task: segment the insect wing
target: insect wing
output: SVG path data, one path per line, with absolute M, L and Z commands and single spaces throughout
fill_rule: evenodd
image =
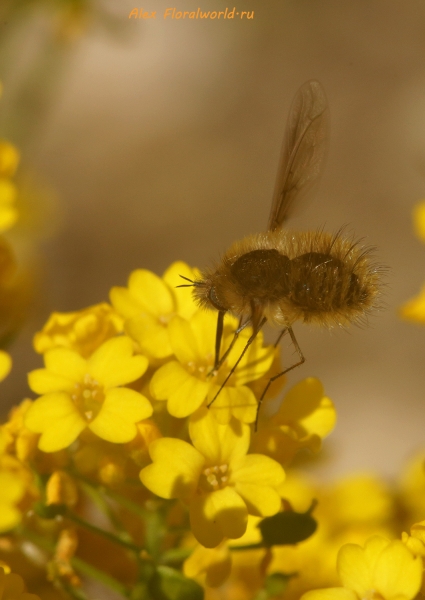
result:
M 320 174 L 326 149 L 326 143 L 329 124 L 329 114 L 326 96 L 322 86 L 317 80 L 310 80 L 301 86 L 294 98 L 289 114 L 286 132 L 284 137 L 268 226 L 268 230 L 274 230 L 281 226 L 288 217 L 295 199 L 300 192 L 308 190 Z

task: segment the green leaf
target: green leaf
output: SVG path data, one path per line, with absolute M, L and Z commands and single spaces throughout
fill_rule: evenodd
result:
M 290 578 L 296 575 L 295 573 L 287 574 L 280 572 L 276 572 L 271 574 L 266 578 L 263 589 L 261 589 L 255 597 L 255 600 L 269 600 L 269 598 L 274 598 L 284 593 L 286 590 Z
M 36 502 L 33 506 L 34 512 L 39 516 L 44 519 L 53 519 L 60 515 L 60 516 L 64 516 L 67 511 L 66 505 L 61 505 L 57 504 L 47 505 L 42 502 Z
M 204 591 L 202 587 L 193 580 L 185 577 L 181 572 L 166 566 L 159 566 L 155 574 L 149 584 L 149 589 L 152 597 L 156 600 L 203 600 L 204 596 Z
M 310 537 L 315 531 L 317 527 L 317 522 L 311 515 L 311 507 L 306 513 L 300 513 L 293 511 L 285 511 L 264 519 L 258 525 L 262 535 L 264 545 L 268 547 L 275 545 L 293 545 Z
M 281 572 L 276 572 L 271 574 L 266 578 L 265 582 L 264 587 L 269 597 L 277 596 L 283 593 L 286 589 L 288 585 L 290 579 L 296 575 L 295 573 L 286 574 Z

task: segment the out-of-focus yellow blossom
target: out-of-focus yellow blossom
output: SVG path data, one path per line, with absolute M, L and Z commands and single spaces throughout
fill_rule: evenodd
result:
M 410 535 L 405 532 L 402 533 L 402 541 L 412 553 L 414 555 L 421 556 L 423 560 L 425 557 L 425 521 L 421 522 L 413 525 L 410 530 Z
M 150 387 L 153 397 L 158 400 L 167 400 L 167 410 L 172 416 L 183 418 L 193 413 L 204 404 L 208 404 L 212 400 L 243 350 L 250 335 L 250 331 L 243 330 L 224 363 L 217 372 L 213 372 L 217 316 L 210 311 L 198 310 L 189 321 L 177 316 L 172 319 L 168 327 L 171 346 L 177 359 L 169 362 L 158 369 L 153 376 Z M 274 346 L 263 347 L 263 337 L 261 331 L 250 346 L 227 383 L 211 406 L 210 410 L 221 424 L 228 423 L 232 416 L 246 423 L 251 423 L 255 421 L 258 403 L 254 394 L 247 384 L 261 377 L 268 372 L 273 362 L 275 351 Z M 233 339 L 236 320 L 230 317 L 224 331 L 222 348 L 227 349 Z
M 400 309 L 400 316 L 406 320 L 422 324 L 425 324 L 425 286 L 422 286 L 419 294 L 402 305 Z M 414 227 L 416 234 L 421 241 L 425 242 L 425 201 L 419 203 L 414 207 L 413 214 Z
M 422 324 L 425 324 L 425 286 L 422 286 L 420 293 L 416 296 L 402 305 L 400 309 L 400 313 L 401 317 L 407 320 Z
M 12 360 L 9 354 L 3 350 L 0 350 L 0 381 L 3 381 L 7 376 L 10 372 L 12 367 Z
M 398 492 L 403 505 L 403 511 L 407 516 L 407 523 L 417 522 L 421 520 L 425 514 L 425 452 L 420 452 L 412 458 L 404 468 L 399 481 L 399 488 Z
M 0 474 L 0 532 L 4 532 L 10 530 L 20 523 L 22 516 L 21 510 L 17 506 L 22 499 L 25 493 L 25 482 L 17 477 L 14 473 L 3 471 Z
M 415 206 L 413 210 L 413 216 L 414 226 L 415 232 L 421 241 L 425 242 L 425 201 L 421 201 Z
M 381 536 L 373 536 L 367 540 L 363 548 L 355 544 L 348 544 L 343 546 L 338 554 L 337 569 L 343 587 L 309 591 L 302 596 L 302 600 L 362 600 L 366 598 L 373 600 L 413 600 L 421 588 L 423 565 L 421 559 L 413 555 L 400 540 L 391 541 Z
M 190 556 L 185 562 L 183 566 L 183 571 L 186 576 L 197 580 L 201 585 L 209 587 L 218 587 L 227 579 L 230 573 L 232 563 L 231 554 L 228 548 L 227 542 L 223 542 L 215 548 L 206 548 L 198 544 Z
M 63 471 L 55 471 L 49 478 L 46 485 L 46 505 L 65 505 L 69 507 L 75 506 L 78 500 L 78 493 L 76 483 L 74 479 L 70 475 Z
M 13 177 L 15 174 L 20 160 L 20 156 L 18 150 L 13 144 L 3 139 L 0 142 L 0 177 Z
M 23 579 L 18 575 L 14 573 L 5 573 L 4 569 L 0 566 L 0 600 L 41 600 L 39 596 L 25 592 L 25 585 Z
M 41 331 L 35 334 L 33 343 L 36 351 L 42 354 L 51 348 L 62 347 L 70 348 L 80 354 L 87 359 L 95 350 L 107 340 L 114 337 L 123 331 L 123 320 L 108 303 L 101 303 L 76 312 L 61 313 L 53 312 Z
M 77 352 L 67 348 L 55 348 L 46 352 L 44 356 L 46 368 L 29 372 L 29 384 L 32 390 L 41 395 L 29 408 L 25 420 L 26 426 L 34 432 L 41 433 L 39 448 L 45 452 L 52 452 L 68 447 L 87 427 L 100 438 L 116 443 L 124 443 L 133 439 L 137 433 L 136 423 L 152 415 L 152 408 L 148 400 L 136 391 L 122 386 L 134 381 L 143 375 L 148 365 L 147 359 L 142 356 L 133 356 L 133 343 L 128 337 L 123 336 L 107 340 L 87 359 L 82 358 Z
M 321 446 L 321 440 L 331 432 L 336 422 L 336 412 L 332 401 L 324 395 L 323 387 L 320 381 L 314 378 L 307 378 L 291 388 L 284 398 L 277 414 L 261 425 L 257 434 L 253 439 L 253 449 L 257 452 L 264 453 L 276 459 L 282 464 L 286 465 L 291 461 L 298 450 L 305 448 L 317 453 Z
M 273 558 L 268 568 L 268 573 L 281 572 L 289 573 L 296 572 L 297 576 L 290 579 L 285 595 L 285 600 L 298 600 L 303 593 L 311 589 L 337 585 L 339 580 L 336 569 L 336 558 L 339 550 L 343 544 L 350 543 L 362 544 L 372 535 L 376 533 L 388 536 L 393 535 L 394 500 L 386 486 L 377 478 L 370 475 L 361 475 L 349 477 L 333 485 L 314 485 L 298 474 L 289 471 L 286 481 L 279 487 L 279 492 L 285 501 L 297 511 L 304 512 L 310 507 L 313 499 L 318 499 L 318 504 L 314 511 L 314 515 L 319 525 L 317 530 L 311 537 L 295 546 L 282 546 L 273 548 Z
M 193 300 L 192 295 L 187 289 L 175 289 L 183 281 L 180 274 L 194 281 L 199 273 L 181 261 L 172 264 L 165 272 L 162 278 L 147 270 L 140 269 L 132 272 L 128 281 L 128 287 L 113 287 L 110 292 L 110 299 L 114 308 L 125 320 L 125 330 L 139 345 L 141 352 L 154 359 L 162 359 L 171 355 L 173 351 L 168 334 L 168 324 L 176 314 L 188 320 L 197 309 Z
M 246 530 L 248 514 L 259 516 L 271 516 L 280 510 L 281 502 L 276 489 L 284 479 L 284 471 L 278 463 L 268 457 L 254 454 L 247 455 L 250 439 L 250 430 L 248 426 L 234 419 L 227 425 L 220 425 L 207 409 L 202 409 L 191 418 L 189 431 L 193 446 L 179 439 L 167 438 L 158 439 L 150 445 L 149 450 L 153 463 L 142 470 L 140 476 L 145 486 L 158 496 L 165 498 L 178 498 L 189 505 L 191 529 L 199 543 L 208 548 L 216 547 L 225 537 L 233 539 L 241 537 Z
M 9 179 L 14 175 L 19 163 L 19 154 L 16 148 L 11 144 L 5 140 L 0 140 L 0 233 L 9 229 L 15 224 L 18 217 L 18 213 L 15 205 L 17 194 L 16 184 Z
M 3 452 L 7 452 L 15 456 L 20 460 L 24 462 L 33 457 L 37 446 L 39 435 L 29 430 L 24 423 L 25 415 L 32 403 L 30 399 L 26 399 L 17 406 L 13 407 L 10 412 L 8 421 L 0 428 L 1 436 L 1 448 Z

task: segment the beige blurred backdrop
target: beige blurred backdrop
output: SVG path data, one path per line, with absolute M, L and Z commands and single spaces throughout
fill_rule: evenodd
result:
M 425 278 L 425 247 L 412 235 L 411 208 L 425 193 L 425 2 L 413 0 L 244 0 L 163 0 L 111 0 L 99 5 L 116 25 L 110 26 L 94 15 L 74 38 L 54 49 L 50 9 L 41 2 L 22 23 L 3 21 L 0 30 L 7 39 L 3 73 L 4 95 L 0 107 L 1 132 L 22 148 L 25 163 L 33 166 L 58 192 L 61 218 L 54 234 L 42 244 L 47 295 L 13 348 L 15 370 L 1 388 L 5 405 L 27 394 L 25 372 L 42 364 L 30 347 L 30 339 L 52 310 L 71 311 L 106 299 L 112 285 L 124 285 L 131 270 L 144 267 L 160 274 L 176 258 L 201 267 L 213 259 L 235 239 L 265 228 L 286 118 L 293 95 L 304 80 L 319 78 L 327 92 L 331 114 L 330 147 L 322 180 L 316 192 L 289 225 L 306 230 L 323 226 L 333 232 L 343 224 L 377 248 L 380 261 L 390 267 L 385 310 L 373 317 L 369 328 L 330 333 L 297 324 L 294 329 L 308 362 L 289 376 L 290 385 L 311 374 L 321 379 L 338 412 L 337 429 L 325 444 L 327 458 L 315 467 L 319 476 L 372 469 L 393 477 L 414 450 L 425 445 L 424 358 L 425 329 L 398 320 L 398 306 L 418 291 Z M 177 10 L 254 10 L 251 20 L 163 20 L 164 9 L 175 6 Z M 156 19 L 127 19 L 134 6 L 158 13 Z M 283 360 L 291 360 L 292 349 L 284 342 Z

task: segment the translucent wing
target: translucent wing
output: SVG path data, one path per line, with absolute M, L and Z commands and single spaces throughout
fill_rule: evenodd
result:
M 275 230 L 287 219 L 294 201 L 299 193 L 308 189 L 319 176 L 325 153 L 329 119 L 326 96 L 322 86 L 318 81 L 310 80 L 301 86 L 294 98 L 289 114 L 286 132 L 283 143 L 268 226 L 268 230 Z

